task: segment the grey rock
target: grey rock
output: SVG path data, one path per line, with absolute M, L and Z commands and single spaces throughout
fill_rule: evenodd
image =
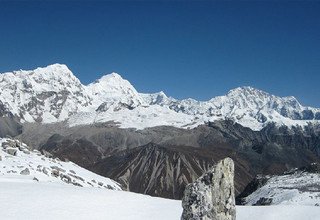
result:
M 22 175 L 29 175 L 30 173 L 29 169 L 27 168 L 26 168 L 19 173 Z
M 42 152 L 45 157 L 51 158 L 54 156 L 52 154 L 45 150 L 42 150 Z
M 59 177 L 60 173 L 58 170 L 53 169 L 51 172 L 51 175 L 55 177 Z
M 42 169 L 42 172 L 46 175 L 48 175 L 48 171 L 44 166 Z
M 62 173 L 60 173 L 60 176 L 61 180 L 67 183 L 70 183 L 71 181 L 71 177 Z
M 7 146 L 8 145 L 13 148 L 17 147 L 16 141 L 14 140 L 9 140 L 11 139 L 7 140 L 6 144 L 7 142 Z
M 183 212 L 181 218 L 183 220 L 235 220 L 236 218 L 235 200 L 234 187 L 234 165 L 233 160 L 229 158 L 225 158 L 217 163 L 212 169 L 204 174 L 198 179 L 194 183 L 188 184 L 185 190 L 184 195 L 182 202 Z
M 8 147 L 7 149 L 6 147 L 6 151 L 5 149 L 6 153 L 7 153 L 13 156 L 16 156 L 17 154 L 17 149 L 16 148 Z
M 26 149 L 25 150 L 24 148 L 23 153 L 28 154 L 30 154 L 30 151 Z
M 271 205 L 273 200 L 272 198 L 268 198 L 262 197 L 254 204 L 252 205 L 257 206 L 264 206 Z
M 57 171 L 65 173 L 67 171 L 57 166 L 52 166 L 50 167 L 54 170 L 58 170 Z

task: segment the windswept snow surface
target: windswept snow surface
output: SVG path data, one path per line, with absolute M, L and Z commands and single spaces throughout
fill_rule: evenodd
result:
M 0 74 L 0 108 L 6 113 L 10 113 L 18 117 L 21 122 L 31 122 L 52 123 L 67 120 L 70 126 L 103 122 L 113 122 L 124 128 L 131 128 L 142 129 L 148 127 L 167 125 L 183 128 L 192 128 L 209 121 L 230 119 L 254 130 L 260 130 L 271 122 L 281 125 L 293 126 L 298 125 L 304 126 L 310 123 L 319 123 L 320 117 L 320 109 L 302 106 L 294 97 L 278 97 L 251 87 L 240 87 L 229 91 L 226 95 L 217 97 L 207 101 L 199 101 L 191 99 L 178 100 L 168 96 L 163 92 L 148 94 L 139 93 L 129 82 L 116 73 L 111 73 L 88 85 L 83 85 L 73 74 L 65 64 L 55 64 L 42 68 L 27 71 L 21 70 Z
M 0 203 L 1 211 L 0 216 L 2 220 L 46 219 L 51 220 L 61 219 L 76 220 L 88 219 L 103 220 L 107 219 L 114 220 L 179 220 L 182 212 L 181 201 L 157 198 L 139 194 L 121 191 L 107 190 L 90 187 L 75 187 L 54 183 L 42 182 L 17 181 L 13 180 L 7 181 L 0 176 Z M 320 214 L 320 208 L 312 206 L 295 206 L 289 205 L 287 206 L 237 206 L 237 220 L 314 220 L 319 218 Z
M 76 220 L 89 219 L 136 220 L 176 220 L 180 218 L 182 212 L 181 201 L 159 198 L 133 193 L 122 191 L 117 183 L 110 179 L 100 176 L 82 168 L 71 162 L 65 162 L 42 155 L 40 152 L 29 149 L 26 145 L 16 140 L 4 138 L 0 140 L 0 219 L 5 220 L 46 219 L 50 220 L 61 219 Z M 266 207 L 252 206 L 237 206 L 237 220 L 302 220 L 312 220 L 317 219 L 320 215 L 320 208 L 312 205 L 306 197 L 293 203 L 284 201 L 288 197 L 282 197 L 283 200 L 281 204 L 289 204 L 285 206 L 270 206 Z M 301 182 L 306 183 L 314 181 L 318 183 L 319 178 L 302 176 L 293 183 L 298 184 Z M 288 178 L 287 186 L 295 187 Z M 26 167 L 30 171 L 26 174 L 22 174 Z M 13 149 L 17 150 L 13 156 Z M 64 176 L 70 176 L 70 180 Z M 58 170 L 60 175 L 56 175 Z M 278 192 L 281 196 L 281 191 Z

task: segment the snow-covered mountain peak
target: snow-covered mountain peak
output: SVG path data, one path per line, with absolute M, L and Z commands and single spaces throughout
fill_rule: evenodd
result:
M 133 108 L 144 103 L 144 101 L 136 90 L 131 84 L 128 80 L 124 79 L 117 73 L 113 73 L 103 76 L 98 80 L 93 83 L 89 84 L 87 87 L 88 92 L 92 94 L 96 98 L 94 98 L 96 103 L 115 102 L 124 104 L 129 105 Z
M 238 87 L 229 91 L 226 96 L 229 98 L 269 98 L 274 96 L 264 91 L 248 86 L 244 86 L 242 87 Z
M 33 121 L 44 122 L 54 122 L 58 120 L 64 120 L 72 114 L 85 106 L 88 106 L 91 100 L 80 81 L 76 78 L 66 65 L 59 64 L 55 64 L 42 68 L 38 68 L 34 70 L 22 70 L 0 74 L 0 85 L 1 89 L 0 94 L 0 100 L 13 114 L 21 118 L 22 121 L 35 122 Z
M 148 94 L 139 93 L 130 82 L 114 72 L 103 76 L 89 85 L 83 85 L 65 64 L 54 64 L 46 67 L 27 71 L 21 70 L 0 74 L 0 108 L 5 114 L 11 113 L 19 118 L 21 122 L 36 122 L 49 123 L 67 120 L 71 125 L 113 121 L 124 127 L 141 128 L 164 125 L 169 125 L 186 128 L 194 127 L 209 121 L 231 119 L 247 127 L 257 130 L 272 122 L 282 125 L 306 124 L 308 120 L 320 120 L 320 109 L 311 108 L 302 106 L 294 97 L 279 97 L 249 86 L 240 87 L 230 90 L 226 95 L 217 97 L 207 101 L 199 101 L 191 99 L 178 100 L 168 96 L 163 92 Z

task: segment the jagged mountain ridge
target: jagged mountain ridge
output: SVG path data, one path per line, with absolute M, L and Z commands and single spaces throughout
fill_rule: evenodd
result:
M 10 114 L 19 118 L 20 122 L 36 122 L 47 123 L 67 121 L 70 126 L 100 122 L 111 122 L 125 128 L 130 127 L 140 129 L 162 125 L 186 128 L 192 128 L 209 121 L 230 119 L 254 130 L 260 130 L 270 122 L 274 122 L 279 125 L 305 125 L 309 122 L 318 122 L 320 118 L 320 110 L 316 108 L 304 107 L 293 97 L 278 97 L 251 87 L 241 87 L 231 90 L 227 95 L 216 97 L 208 101 L 199 101 L 191 99 L 178 100 L 167 96 L 162 92 L 151 94 L 141 94 L 126 80 L 116 73 L 109 74 L 88 85 L 83 85 L 64 64 L 54 64 L 43 68 L 39 68 L 29 71 L 17 71 L 0 74 L 0 108 L 2 116 Z

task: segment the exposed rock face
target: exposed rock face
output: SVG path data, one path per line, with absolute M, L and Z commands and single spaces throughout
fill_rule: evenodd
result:
M 13 148 L 9 147 L 11 148 L 6 148 L 6 153 L 7 153 L 13 156 L 16 156 L 17 152 L 17 149 L 15 148 Z
M 232 156 L 232 151 L 227 149 L 218 149 L 212 150 L 189 147 L 185 146 L 181 147 L 171 146 L 165 146 L 152 143 L 147 144 L 147 145 L 129 150 L 120 152 L 111 156 L 107 157 L 89 168 L 99 174 L 111 177 L 118 182 L 128 191 L 141 193 L 161 197 L 177 199 L 181 200 L 185 189 L 186 185 L 193 182 L 220 160 L 224 158 L 228 155 Z M 238 157 L 233 159 L 236 164 L 235 187 L 235 191 L 239 193 L 243 188 L 252 178 L 248 170 L 248 165 Z
M 313 162 L 320 162 L 320 134 L 320 128 L 311 126 L 307 128 L 298 127 L 290 128 L 271 125 L 260 131 L 253 131 L 229 120 L 210 123 L 206 126 L 201 126 L 190 130 L 171 127 L 157 127 L 136 131 L 136 130 L 116 128 L 103 123 L 90 126 L 69 127 L 65 128 L 62 124 L 42 125 L 28 125 L 20 139 L 34 146 L 44 143 L 40 149 L 45 150 L 62 159 L 67 159 L 104 176 L 112 178 L 118 181 L 127 189 L 134 192 L 181 200 L 186 185 L 194 181 L 218 161 L 226 157 L 233 158 L 235 165 L 235 192 L 238 196 L 251 180 L 258 174 L 281 174 L 291 168 L 304 166 Z M 155 148 L 151 146 L 151 142 L 156 144 Z
M 204 174 L 198 179 L 194 183 L 187 185 L 182 201 L 183 211 L 181 219 L 182 220 L 235 220 L 236 218 L 235 200 L 234 189 L 234 164 L 232 159 L 228 158 L 220 161 L 209 171 Z
M 30 174 L 30 170 L 27 168 L 26 168 L 19 173 L 22 175 L 29 175 Z

